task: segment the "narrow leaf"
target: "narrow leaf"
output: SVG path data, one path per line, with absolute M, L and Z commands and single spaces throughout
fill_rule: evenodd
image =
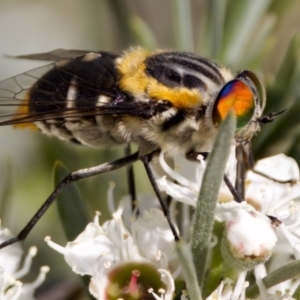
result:
M 211 261 L 209 269 L 207 272 L 202 294 L 205 299 L 215 290 L 217 289 L 220 283 L 224 278 L 225 271 L 224 260 L 221 253 L 221 245 L 222 245 L 221 241 L 223 236 L 224 230 L 224 224 L 220 222 L 214 222 L 214 226 L 213 233 L 214 237 L 218 239 L 219 242 L 215 245 L 211 251 Z
M 226 9 L 226 1 L 222 0 L 213 0 L 209 2 L 210 8 L 210 16 L 208 29 L 210 38 L 210 50 L 211 54 L 210 57 L 216 59 L 218 56 L 220 52 L 223 38 L 224 24 L 225 13 Z
M 119 37 L 124 47 L 134 44 L 135 40 L 134 35 L 131 29 L 130 23 L 130 19 L 129 17 L 131 13 L 130 12 L 127 1 L 119 0 L 110 0 L 112 1 L 107 1 L 107 5 L 109 5 L 113 14 L 115 15 L 115 19 L 117 23 L 120 33 Z
M 183 51 L 189 51 L 194 52 L 194 47 L 192 29 L 192 25 L 191 20 L 192 20 L 190 4 L 190 0 L 175 0 L 171 2 L 173 10 L 173 19 L 174 29 L 176 41 L 176 49 Z
M 86 207 L 77 187 L 76 183 L 72 182 L 61 192 L 56 201 L 61 222 L 66 236 L 68 241 L 73 241 L 85 228 L 91 219 L 89 215 Z M 54 168 L 54 186 L 56 187 L 70 172 L 62 162 L 56 161 Z M 85 291 L 88 299 L 94 299 L 88 291 L 89 281 L 90 283 L 90 277 L 84 276 L 80 277 L 85 287 Z
M 252 69 L 255 67 L 254 64 L 258 64 L 257 65 L 258 70 L 262 64 L 262 59 L 266 59 L 266 55 L 269 55 L 269 51 L 270 51 L 269 47 L 266 47 L 266 40 L 270 39 L 271 33 L 275 25 L 277 20 L 274 15 L 268 15 L 264 17 L 259 26 L 259 31 L 256 33 L 248 44 L 247 51 L 247 55 L 243 64 L 247 66 Z
M 75 183 L 69 183 L 67 186 L 58 197 L 57 201 L 56 201 L 59 213 L 60 219 L 62 223 L 67 239 L 67 240 L 72 241 L 84 230 L 86 226 L 91 220 L 88 213 L 87 209 Z M 57 161 L 54 166 L 54 185 L 56 186 L 70 173 L 62 162 Z
M 4 169 L 5 176 L 1 184 L 1 195 L 0 202 L 1 222 L 4 224 L 8 224 L 10 220 L 9 219 L 10 214 L 8 213 L 11 199 L 11 194 L 13 190 L 12 181 L 12 162 L 11 157 L 8 157 L 7 162 L 6 160 L 6 165 L 2 170 Z
M 281 148 L 277 148 L 275 152 L 287 152 L 288 148 L 296 141 L 295 136 L 295 130 L 299 132 L 298 127 L 299 123 L 298 119 L 300 106 L 299 101 L 300 62 L 300 55 L 299 51 L 300 43 L 300 35 L 296 34 L 293 38 L 290 44 L 280 68 L 277 74 L 272 88 L 267 91 L 268 98 L 265 113 L 279 111 L 283 109 L 288 108 L 286 112 L 274 120 L 274 122 L 265 125 L 266 128 L 259 134 L 259 138 L 254 140 L 253 149 L 257 158 L 263 157 L 267 154 L 272 153 L 271 146 L 274 150 L 275 145 L 279 145 Z M 290 133 L 287 135 L 287 131 Z
M 225 48 L 224 53 L 224 61 L 229 65 L 235 68 L 240 65 L 241 60 L 245 58 L 245 47 L 250 37 L 254 34 L 254 30 L 262 17 L 266 11 L 271 1 L 269 0 L 245 0 L 243 1 L 232 1 L 232 2 L 228 9 L 229 14 L 227 20 L 228 20 L 228 24 L 226 32 Z
M 130 21 L 132 31 L 135 37 L 135 39 L 139 45 L 145 47 L 146 49 L 153 50 L 157 48 L 157 43 L 156 38 L 153 32 L 146 22 L 138 16 L 135 16 L 131 18 L 131 23 Z
M 284 266 L 278 269 L 277 269 L 267 276 L 263 278 L 263 282 L 266 288 L 270 288 L 280 283 L 293 278 L 300 275 L 300 261 L 296 261 L 296 262 L 291 263 Z M 252 298 L 250 299 L 256 298 L 259 294 L 259 289 L 257 285 L 255 284 L 246 290 L 246 294 L 247 298 Z
M 298 299 L 300 299 L 300 286 L 298 286 L 293 295 L 292 294 L 293 298 Z
M 187 244 L 183 241 L 180 241 L 176 243 L 176 248 L 180 263 L 183 271 L 183 275 L 185 280 L 188 293 L 189 297 L 189 299 L 194 300 L 202 300 L 202 298 L 200 288 L 198 284 L 197 276 L 195 266 L 193 262 L 193 258 L 192 253 L 189 248 Z
M 205 276 L 205 271 L 211 236 L 213 228 L 215 207 L 216 207 L 220 185 L 223 179 L 225 167 L 227 161 L 234 136 L 236 125 L 236 120 L 234 114 L 230 113 L 221 125 L 207 162 L 207 166 L 203 178 L 195 214 L 195 220 L 193 228 L 191 244 L 194 261 L 196 267 L 198 279 L 201 287 L 202 287 Z

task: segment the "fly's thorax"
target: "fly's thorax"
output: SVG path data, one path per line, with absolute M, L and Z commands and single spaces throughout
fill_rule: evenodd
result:
M 149 108 L 161 106 L 161 109 L 154 109 L 155 113 L 149 114 L 149 118 L 137 120 L 131 116 L 126 117 L 121 130 L 127 135 L 133 134 L 135 140 L 139 135 L 148 141 L 167 151 L 171 149 L 196 149 L 200 151 L 207 151 L 216 133 L 216 129 L 211 119 L 207 118 L 206 110 L 222 87 L 232 76 L 229 72 L 206 59 L 190 53 L 186 53 L 170 51 L 157 51 L 152 53 L 139 48 L 133 48 L 116 60 L 116 67 L 120 75 L 119 88 L 133 97 L 138 104 L 147 103 Z
M 167 51 L 157 51 L 152 53 L 140 48 L 133 48 L 122 56 L 116 60 L 116 68 L 120 75 L 119 86 L 120 90 L 130 94 L 132 97 L 141 101 L 158 101 L 162 100 L 170 102 L 176 109 L 195 109 L 202 105 L 206 105 L 211 98 L 211 94 L 222 87 L 226 81 L 218 66 L 208 60 L 190 53 Z
M 196 110 L 179 110 L 173 107 L 171 107 L 162 112 L 157 113 L 151 117 L 147 118 L 136 117 L 128 115 L 123 117 L 121 124 L 120 122 L 119 130 L 124 138 L 139 143 L 142 139 L 143 149 L 146 143 L 150 149 L 154 148 L 173 153 L 180 152 L 188 152 L 192 149 L 199 151 L 209 151 L 212 143 L 217 132 L 211 121 L 208 123 L 205 117 L 205 111 L 206 107 L 202 106 L 202 109 Z

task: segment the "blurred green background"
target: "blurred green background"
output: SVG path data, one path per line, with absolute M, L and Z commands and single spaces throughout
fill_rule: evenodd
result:
M 246 68 L 258 73 L 266 84 L 268 95 L 267 113 L 289 108 L 285 114 L 279 117 L 271 124 L 264 125 L 261 132 L 253 139 L 255 158 L 282 152 L 291 155 L 300 162 L 299 142 L 300 126 L 300 0 L 246 0 L 242 1 L 224 0 L 68 0 L 0 0 L 0 81 L 46 63 L 13 59 L 3 56 L 45 52 L 59 48 L 93 50 L 105 50 L 117 53 L 133 45 L 141 45 L 150 49 L 163 48 L 194 52 L 211 59 L 236 71 Z M 52 170 L 55 160 L 61 160 L 72 170 L 91 166 L 123 156 L 123 149 L 101 151 L 73 145 L 26 130 L 15 130 L 9 127 L 1 127 L 0 132 L 0 194 L 2 201 L 0 214 L 3 226 L 9 227 L 15 234 L 22 228 L 53 189 Z M 75 285 L 81 283 L 65 264 L 63 258 L 47 247 L 43 240 L 45 236 L 50 235 L 54 241 L 64 245 L 66 241 L 57 214 L 56 206 L 54 204 L 34 229 L 24 244 L 26 249 L 31 245 L 38 245 L 39 252 L 28 280 L 32 280 L 37 275 L 39 266 L 48 264 L 51 268 L 45 286 L 40 292 L 41 299 L 67 299 L 68 290 L 73 291 Z M 88 205 L 91 217 L 96 209 L 104 213 L 102 220 L 108 217 L 106 206 L 106 194 L 109 180 L 117 182 L 115 198 L 118 199 L 127 193 L 125 170 L 120 170 L 79 182 L 80 193 Z M 139 194 L 151 192 L 146 176 L 138 162 L 134 168 L 139 175 L 138 188 Z M 50 293 L 56 290 L 62 290 L 66 294 L 61 298 Z M 72 296 L 68 299 L 76 299 Z

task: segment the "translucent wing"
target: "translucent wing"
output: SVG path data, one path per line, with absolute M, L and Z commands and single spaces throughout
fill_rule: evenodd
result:
M 57 49 L 52 51 L 43 53 L 39 53 L 24 55 L 14 56 L 11 58 L 20 58 L 24 59 L 37 60 L 54 61 L 70 59 L 75 58 L 86 55 L 86 54 L 91 53 L 104 53 L 108 54 L 106 55 L 117 56 L 113 54 L 108 52 L 99 51 L 99 52 L 84 50 L 73 50 Z
M 118 74 L 115 68 L 114 62 L 117 56 L 113 54 L 105 52 L 100 52 L 96 53 L 88 53 L 83 56 L 61 60 L 51 64 L 41 67 L 32 70 L 0 82 L 0 125 L 5 125 L 25 123 L 52 119 L 91 116 L 102 114 L 111 114 L 132 113 L 135 106 L 128 96 L 121 93 L 118 88 Z M 74 50 L 68 51 L 59 49 L 48 53 L 31 55 L 31 59 L 44 59 L 65 58 L 74 56 L 83 51 Z M 138 114 L 138 110 L 134 111 Z

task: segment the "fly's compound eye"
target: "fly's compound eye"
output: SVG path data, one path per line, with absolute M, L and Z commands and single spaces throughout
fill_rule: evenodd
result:
M 216 127 L 225 119 L 230 110 L 233 110 L 236 116 L 237 120 L 237 129 L 240 129 L 244 127 L 249 123 L 252 118 L 254 114 L 256 102 L 254 93 L 251 87 L 243 81 L 239 79 L 234 79 L 226 84 L 221 90 L 218 95 L 214 103 L 212 114 L 212 118 L 213 122 Z
M 252 72 L 248 70 L 244 70 L 237 75 L 237 77 L 245 82 L 247 82 L 249 86 L 251 86 L 254 91 L 254 93 L 257 93 L 259 98 L 260 99 L 255 99 L 257 100 L 257 104 L 256 105 L 260 106 L 262 111 L 264 110 L 266 103 L 266 92 L 263 84 L 258 76 Z
M 213 124 L 217 127 L 226 117 L 230 110 L 233 110 L 237 119 L 237 131 L 241 130 L 241 138 L 243 134 L 249 136 L 258 128 L 252 123 L 257 123 L 257 120 L 260 118 L 266 103 L 266 94 L 265 89 L 259 77 L 252 72 L 247 70 L 242 70 L 236 77 L 236 78 L 228 82 L 221 90 L 217 96 L 212 108 L 212 118 Z

